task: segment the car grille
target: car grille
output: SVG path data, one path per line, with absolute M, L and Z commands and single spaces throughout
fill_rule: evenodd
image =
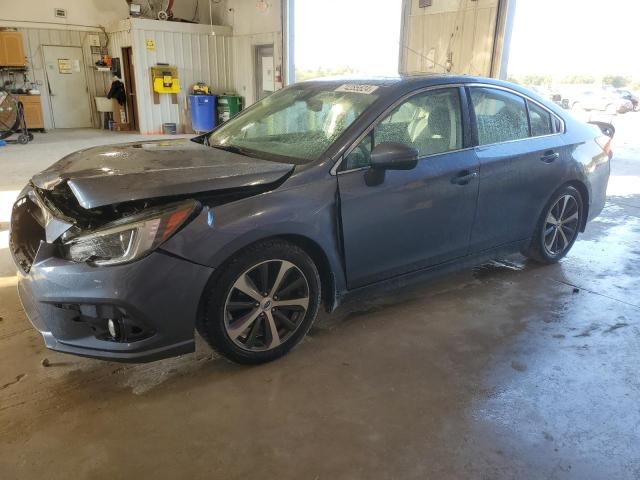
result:
M 11 253 L 16 264 L 23 272 L 29 273 L 35 259 L 40 243 L 45 241 L 44 217 L 40 207 L 27 197 L 23 197 L 15 203 L 12 211 L 11 222 L 11 228 L 9 241 Z

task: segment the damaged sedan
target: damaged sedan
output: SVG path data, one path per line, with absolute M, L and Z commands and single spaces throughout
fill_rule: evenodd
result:
M 50 349 L 71 354 L 128 362 L 150 361 L 194 351 L 196 329 L 217 352 L 238 363 L 261 363 L 283 356 L 305 336 L 321 307 L 331 312 L 346 296 L 388 284 L 401 284 L 518 251 L 540 263 L 554 263 L 566 255 L 587 223 L 602 211 L 609 174 L 610 139 L 593 126 L 579 122 L 554 104 L 519 86 L 491 79 L 448 76 L 308 81 L 278 91 L 211 132 L 194 138 L 142 142 L 92 148 L 73 153 L 32 178 L 14 203 L 9 244 L 19 273 L 18 290 L 27 315 Z

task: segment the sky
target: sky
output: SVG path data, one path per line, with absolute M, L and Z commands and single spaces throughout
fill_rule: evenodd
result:
M 640 0 L 517 0 L 509 64 L 509 75 L 595 75 L 620 74 L 640 78 Z M 295 0 L 295 61 L 297 69 L 314 70 L 320 67 L 349 66 L 362 73 L 383 75 L 397 73 L 402 0 Z
M 541 75 L 595 75 L 620 74 L 640 78 L 640 56 L 637 51 L 640 46 L 640 0 L 517 0 L 508 70 L 510 75 L 536 74 Z
M 362 73 L 382 75 L 398 73 L 399 38 L 401 19 L 401 0 L 295 0 L 295 60 L 296 68 L 304 70 L 314 70 L 320 67 L 349 66 Z

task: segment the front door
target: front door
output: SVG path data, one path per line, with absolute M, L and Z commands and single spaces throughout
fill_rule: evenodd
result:
M 91 114 L 88 91 L 81 47 L 42 46 L 49 94 L 53 116 L 54 128 L 83 128 L 92 126 Z
M 475 213 L 478 185 L 478 162 L 473 150 L 464 148 L 460 93 L 458 88 L 445 88 L 416 94 L 401 104 L 379 122 L 362 141 L 343 160 L 338 177 L 343 238 L 348 287 L 354 288 L 395 276 L 429 267 L 466 254 Z M 385 142 L 402 142 L 418 149 L 419 159 L 416 168 L 406 171 L 387 170 L 380 183 L 370 182 L 369 156 L 373 147 Z

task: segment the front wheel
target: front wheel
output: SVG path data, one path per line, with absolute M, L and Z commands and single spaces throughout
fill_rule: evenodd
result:
M 529 247 L 523 252 L 525 256 L 541 263 L 547 264 L 556 263 L 567 254 L 573 245 L 577 237 L 583 217 L 583 201 L 579 192 L 573 186 L 565 186 L 553 195 L 545 207 L 537 225 Z
M 219 274 L 211 281 L 205 294 L 203 313 L 197 324 L 198 331 L 216 351 L 233 361 L 244 364 L 257 364 L 267 362 L 281 357 L 303 339 L 317 315 L 321 296 L 321 283 L 317 268 L 307 253 L 296 245 L 280 240 L 269 240 L 251 246 L 237 254 L 222 267 Z

